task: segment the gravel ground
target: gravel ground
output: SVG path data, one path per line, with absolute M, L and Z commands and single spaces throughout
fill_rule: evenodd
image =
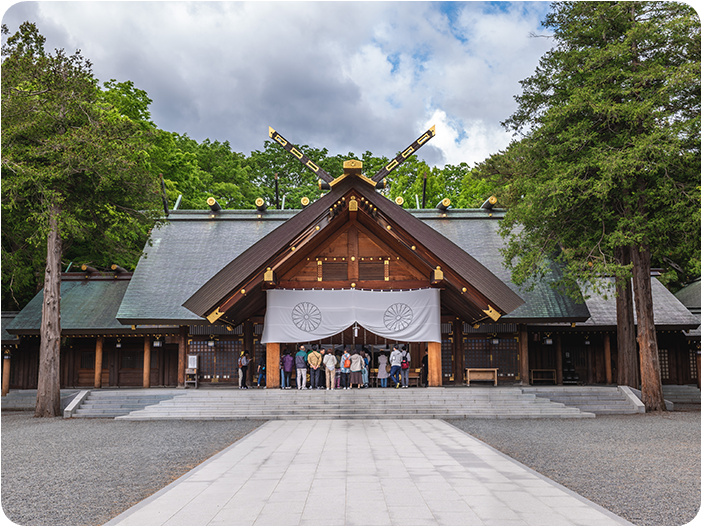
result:
M 169 422 L 130 422 L 101 419 L 34 419 L 31 412 L 2 412 L 2 469 L 1 473 L 2 507 L 7 517 L 19 525 L 100 525 L 163 487 L 203 461 L 261 425 L 263 421 L 229 421 Z M 638 525 L 682 525 L 694 519 L 700 507 L 700 411 L 693 411 L 627 416 L 601 416 L 595 419 L 569 420 L 554 419 L 514 420 L 453 420 L 449 422 L 550 478 Z
M 21 525 L 100 525 L 162 488 L 188 471 L 261 425 L 265 421 L 214 421 L 150 422 L 119 421 L 104 419 L 35 419 L 32 412 L 2 412 L 1 423 L 1 498 L 3 511 L 10 520 Z
M 700 406 L 696 405 L 697 411 L 688 411 L 692 405 L 686 405 L 686 411 L 678 411 L 673 412 L 633 415 L 599 416 L 594 419 L 472 420 L 449 420 L 452 424 L 544 475 L 637 525 L 683 525 L 693 520 L 700 510 Z

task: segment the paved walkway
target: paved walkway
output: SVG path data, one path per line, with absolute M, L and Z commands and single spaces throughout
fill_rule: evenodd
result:
M 524 466 L 469 435 L 440 420 L 309 420 L 305 421 L 271 421 L 194 469 L 167 487 L 113 519 L 108 525 L 632 525 L 623 519 Z

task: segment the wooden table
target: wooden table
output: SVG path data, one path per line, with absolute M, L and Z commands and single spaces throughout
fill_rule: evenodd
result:
M 557 384 L 556 371 L 555 369 L 531 369 L 530 372 L 530 384 L 533 384 L 535 380 L 538 381 L 552 381 L 555 386 Z M 537 376 L 535 379 L 534 375 L 535 371 L 541 374 L 545 373 L 549 376 Z
M 497 383 L 497 368 L 466 368 L 466 377 L 467 385 L 470 386 L 470 380 L 493 380 L 496 387 Z

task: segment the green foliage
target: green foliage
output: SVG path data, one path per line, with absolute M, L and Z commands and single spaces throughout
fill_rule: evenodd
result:
M 135 265 L 156 217 L 158 190 L 156 182 L 147 172 L 147 151 L 150 131 L 124 114 L 113 104 L 119 97 L 108 93 L 113 89 L 134 96 L 141 96 L 128 85 L 108 84 L 108 92 L 101 92 L 92 74 L 90 62 L 77 53 L 68 56 L 62 49 L 48 55 L 43 49 L 44 40 L 33 23 L 24 22 L 16 34 L 8 37 L 2 48 L 2 213 L 3 309 L 20 308 L 32 293 L 45 261 L 41 254 L 46 248 L 46 239 L 52 210 L 60 210 L 58 224 L 66 259 L 80 257 L 105 266 L 115 263 L 128 267 Z M 10 33 L 3 25 L 3 34 Z
M 517 99 L 519 109 L 503 124 L 523 136 L 506 150 L 483 162 L 477 171 L 492 176 L 502 189 L 500 199 L 508 208 L 502 230 L 510 239 L 505 255 L 517 283 L 544 275 L 547 259 L 556 255 L 568 268 L 562 285 L 574 293 L 577 280 L 593 280 L 603 275 L 629 276 L 629 267 L 619 265 L 614 256 L 616 247 L 650 248 L 654 264 L 665 264 L 663 257 L 679 263 L 690 275 L 677 277 L 677 281 L 699 275 L 700 231 L 700 24 L 692 7 L 672 2 L 565 2 L 554 4 L 544 24 L 554 29 L 555 48 L 543 57 L 534 75 L 522 82 L 523 92 Z

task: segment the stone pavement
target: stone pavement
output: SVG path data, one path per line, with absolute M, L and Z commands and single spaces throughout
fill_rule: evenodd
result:
M 205 462 L 160 491 L 113 519 L 106 525 L 632 525 L 625 520 L 537 473 L 451 425 L 439 420 L 307 420 L 303 421 L 271 421 Z

